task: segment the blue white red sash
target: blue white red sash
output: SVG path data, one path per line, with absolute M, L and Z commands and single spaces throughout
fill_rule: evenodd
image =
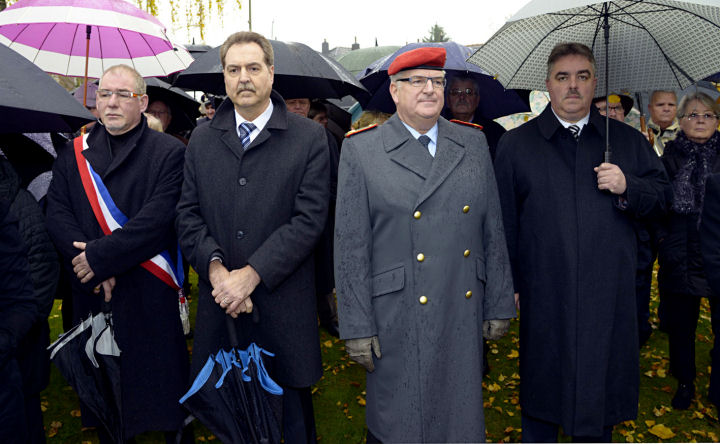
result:
M 93 170 L 90 164 L 82 154 L 83 150 L 88 148 L 87 141 L 88 134 L 74 138 L 74 151 L 83 186 L 95 216 L 103 232 L 107 235 L 120 228 L 129 220 L 115 204 L 99 175 Z M 180 249 L 178 245 L 177 252 L 177 259 L 174 266 L 170 255 L 167 250 L 140 264 L 145 269 L 175 290 L 182 289 L 184 278 Z

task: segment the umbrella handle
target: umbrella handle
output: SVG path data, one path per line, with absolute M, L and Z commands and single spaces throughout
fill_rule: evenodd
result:
M 226 326 L 228 331 L 228 335 L 230 340 L 230 345 L 234 348 L 239 347 L 239 342 L 237 336 L 237 332 L 233 318 L 227 314 L 226 319 Z M 260 315 L 257 306 L 253 306 L 252 317 L 252 321 L 254 324 L 258 324 L 260 320 Z

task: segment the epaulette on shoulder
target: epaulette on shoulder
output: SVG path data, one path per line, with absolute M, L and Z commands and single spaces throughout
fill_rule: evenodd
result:
M 373 124 L 356 130 L 350 131 L 345 134 L 345 137 L 348 138 L 360 133 L 373 129 L 379 126 L 377 125 L 379 124 Z
M 473 123 L 464 121 L 457 119 L 451 119 L 450 122 L 475 128 L 479 130 L 483 130 L 483 126 L 478 124 Z

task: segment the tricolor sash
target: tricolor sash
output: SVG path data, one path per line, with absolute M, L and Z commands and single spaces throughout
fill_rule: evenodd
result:
M 102 180 L 82 154 L 83 150 L 88 148 L 87 141 L 88 133 L 74 139 L 74 151 L 83 187 L 96 218 L 103 232 L 107 235 L 120 228 L 129 220 L 115 204 Z M 182 289 L 184 278 L 180 249 L 178 244 L 177 251 L 177 259 L 174 266 L 169 252 L 166 250 L 140 264 L 145 269 L 175 290 Z

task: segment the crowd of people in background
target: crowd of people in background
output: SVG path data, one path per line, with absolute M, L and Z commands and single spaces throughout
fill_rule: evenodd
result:
M 488 374 L 488 341 L 499 340 L 519 315 L 522 441 L 557 442 L 559 430 L 581 442 L 610 442 L 615 424 L 638 417 L 639 351 L 651 336 L 650 295 L 654 268 L 659 264 L 659 328 L 668 334 L 670 371 L 677 382 L 671 402 L 674 409 L 688 409 L 696 396 L 695 339 L 702 298 L 710 300 L 713 335 L 712 368 L 720 364 L 720 143 L 718 102 L 698 90 L 679 98 L 674 91 L 651 91 L 646 125 L 637 129 L 624 122 L 636 103 L 625 93 L 598 94 L 594 53 L 579 43 L 558 44 L 548 57 L 546 84 L 551 103 L 536 117 L 509 131 L 477 111 L 484 94 L 473 77 L 446 74 L 444 48 L 422 47 L 397 56 L 388 70 L 394 115 L 366 109 L 343 139 L 328 129 L 331 113 L 325 101 L 310 97 L 283 97 L 273 90 L 274 54 L 269 41 L 255 32 L 237 32 L 220 47 L 226 96 L 202 95 L 191 132 L 176 125 L 180 114 L 168 101 L 149 92 L 145 80 L 129 65 L 108 68 L 98 82 L 76 89 L 73 95 L 99 119 L 75 134 L 13 135 L 0 140 L 0 274 L 0 441 L 45 442 L 39 393 L 48 385 L 49 316 L 55 298 L 62 299 L 65 331 L 110 303 L 122 362 L 122 421 L 126 440 L 148 431 L 164 431 L 167 442 L 192 442 L 192 430 L 178 401 L 211 353 L 230 346 L 235 333 L 243 347 L 253 342 L 274 353 L 267 369 L 283 390 L 281 426 L 285 444 L 317 441 L 311 388 L 323 375 L 318 327 L 344 340 L 348 356 L 367 370 L 367 442 L 485 442 L 482 377 Z M 198 275 L 197 315 L 193 329 L 193 358 L 189 359 L 181 317 L 182 298 L 191 291 L 186 279 L 190 266 Z M 39 146 L 45 163 L 12 157 L 11 145 Z M 81 404 L 83 426 L 97 427 L 100 442 L 114 442 L 87 407 Z M 707 400 L 720 407 L 720 372 L 712 372 Z M 602 157 L 607 139 L 614 150 L 610 160 Z

